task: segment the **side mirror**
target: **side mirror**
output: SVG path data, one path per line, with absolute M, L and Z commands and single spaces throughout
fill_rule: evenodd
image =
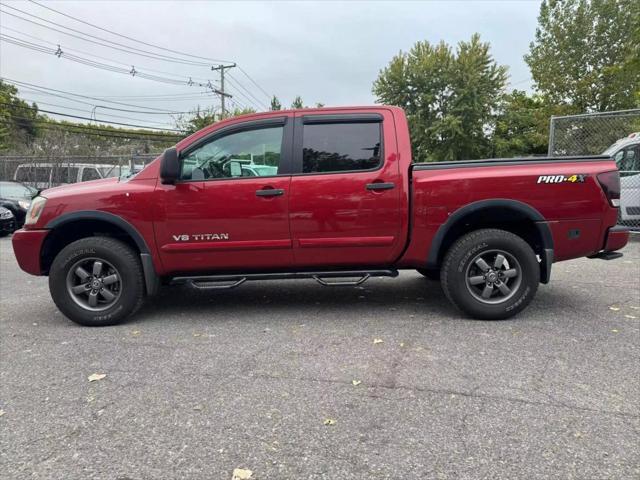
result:
M 180 173 L 180 163 L 177 151 L 175 147 L 171 147 L 165 150 L 161 159 L 160 172 L 161 184 L 174 184 L 179 177 Z

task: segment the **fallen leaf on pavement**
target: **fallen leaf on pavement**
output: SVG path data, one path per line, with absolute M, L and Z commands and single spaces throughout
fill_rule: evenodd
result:
M 627 318 L 632 319 L 636 319 L 637 317 L 632 315 L 628 315 L 628 314 L 624 316 Z
M 609 309 L 613 311 L 618 311 L 621 309 L 618 307 L 610 306 Z
M 374 339 L 373 342 L 374 344 L 378 344 L 383 343 L 383 340 L 378 338 Z
M 1 409 L 0 410 L 0 416 L 3 416 L 5 413 L 5 411 Z
M 134 330 L 133 332 L 132 330 L 132 335 L 136 336 L 140 334 L 140 331 L 138 330 Z
M 616 329 L 612 329 L 611 332 L 616 333 L 620 332 Z
M 250 479 L 253 473 L 250 469 L 246 469 L 237 468 L 233 470 L 232 479 L 233 480 L 246 480 Z
M 353 386 L 357 386 L 361 384 L 362 382 L 359 380 L 352 380 L 352 384 Z
M 328 426 L 335 425 L 336 421 L 334 419 L 330 419 L 328 418 L 323 421 L 324 425 Z
M 94 373 L 88 377 L 88 381 L 91 382 L 100 380 L 106 377 L 106 374 L 102 374 Z

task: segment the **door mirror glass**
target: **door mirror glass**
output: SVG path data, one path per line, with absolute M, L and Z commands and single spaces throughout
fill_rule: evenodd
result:
M 175 147 L 172 147 L 165 150 L 161 159 L 160 176 L 162 184 L 174 184 L 178 178 L 180 173 L 180 165 L 178 153 Z

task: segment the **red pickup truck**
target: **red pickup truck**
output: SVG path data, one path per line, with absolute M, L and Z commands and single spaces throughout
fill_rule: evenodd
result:
M 116 324 L 132 314 L 163 284 L 185 283 L 203 290 L 235 287 L 248 280 L 313 278 L 325 286 L 357 285 L 374 276 L 397 276 L 399 269 L 415 269 L 427 277 L 438 278 L 449 301 L 470 316 L 482 319 L 505 319 L 526 308 L 540 284 L 549 282 L 553 262 L 586 256 L 612 260 L 629 239 L 627 230 L 616 226 L 621 185 L 615 163 L 609 157 L 507 159 L 413 164 L 408 124 L 401 108 L 381 106 L 271 112 L 240 117 L 217 123 L 186 138 L 131 178 L 109 178 L 46 190 L 32 202 L 24 227 L 12 237 L 15 254 L 22 269 L 34 275 L 48 275 L 51 294 L 58 308 L 73 321 L 87 326 Z

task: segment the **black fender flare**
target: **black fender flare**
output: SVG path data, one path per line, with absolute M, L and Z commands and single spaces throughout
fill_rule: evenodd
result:
M 159 286 L 159 279 L 152 262 L 151 252 L 143 236 L 138 232 L 136 228 L 120 216 L 105 211 L 89 210 L 83 210 L 67 213 L 53 219 L 46 224 L 45 228 L 51 230 L 69 223 L 84 220 L 97 220 L 109 223 L 123 230 L 132 238 L 140 252 L 140 257 L 144 275 L 147 294 L 152 295 L 156 293 Z
M 502 208 L 517 212 L 529 219 L 533 222 L 542 240 L 544 253 L 541 256 L 541 283 L 548 283 L 550 278 L 551 266 L 553 262 L 554 243 L 552 234 L 548 223 L 541 213 L 533 207 L 523 202 L 510 199 L 491 199 L 477 201 L 460 208 L 451 214 L 447 220 L 439 227 L 433 239 L 428 253 L 427 262 L 427 268 L 435 269 L 439 267 L 439 260 L 443 242 L 450 230 L 466 217 L 479 211 L 491 208 Z

